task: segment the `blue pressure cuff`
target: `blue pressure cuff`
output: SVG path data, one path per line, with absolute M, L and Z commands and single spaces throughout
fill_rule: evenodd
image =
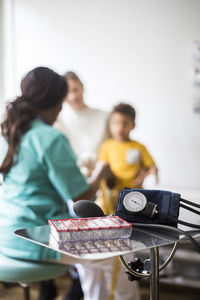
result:
M 169 191 L 157 190 L 133 189 L 125 188 L 119 192 L 119 196 L 116 211 L 116 215 L 120 217 L 129 222 L 134 223 L 158 224 L 169 225 L 177 228 L 177 223 L 170 219 L 169 221 L 169 216 L 178 219 L 179 213 L 180 194 L 171 192 Z M 124 206 L 123 201 L 124 197 L 131 192 L 139 192 L 145 195 L 147 202 L 151 202 L 157 204 L 156 209 L 158 213 L 151 217 L 146 217 L 148 216 L 143 215 L 142 211 L 140 212 L 132 212 L 128 211 Z

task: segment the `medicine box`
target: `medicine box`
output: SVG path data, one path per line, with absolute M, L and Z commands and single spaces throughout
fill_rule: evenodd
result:
M 58 241 L 81 241 L 98 240 L 111 239 L 126 238 L 130 237 L 132 229 L 132 224 L 129 223 L 117 216 L 109 216 L 107 217 L 84 218 L 72 219 L 65 219 L 49 220 L 50 230 L 52 236 Z

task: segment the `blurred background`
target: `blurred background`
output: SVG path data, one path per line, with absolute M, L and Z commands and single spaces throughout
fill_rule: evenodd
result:
M 29 70 L 37 66 L 48 66 L 61 73 L 70 70 L 76 71 L 85 84 L 85 99 L 87 103 L 95 107 L 110 110 L 112 106 L 120 101 L 127 101 L 137 109 L 136 127 L 133 133 L 133 137 L 146 144 L 155 159 L 159 169 L 160 185 L 177 191 L 188 190 L 195 192 L 200 189 L 200 115 L 199 110 L 200 88 L 194 84 L 193 71 L 200 62 L 199 58 L 194 57 L 195 46 L 200 49 L 200 0 L 194 0 L 72 0 L 42 0 L 1 0 L 0 12 L 1 31 L 0 50 L 0 99 L 2 112 L 5 101 L 13 98 L 19 91 L 19 84 L 22 77 Z
M 113 105 L 121 101 L 129 102 L 137 109 L 136 126 L 131 137 L 145 144 L 154 158 L 159 169 L 159 188 L 179 192 L 186 198 L 192 201 L 200 203 L 200 0 L 56 0 L 0 0 L 0 115 L 2 116 L 6 101 L 13 99 L 20 92 L 19 85 L 22 76 L 31 69 L 40 66 L 47 66 L 62 74 L 69 70 L 75 71 L 83 81 L 85 88 L 85 100 L 89 105 L 110 111 Z M 188 259 L 188 252 L 181 253 L 177 258 L 188 260 L 187 275 L 191 278 L 189 271 L 192 261 Z M 200 221 L 181 211 L 181 219 L 200 223 Z M 198 277 L 189 285 L 199 287 L 200 278 L 197 270 Z M 179 285 L 186 286 L 185 281 L 179 281 Z M 199 257 L 193 261 L 192 271 Z M 184 266 L 181 259 L 179 273 Z

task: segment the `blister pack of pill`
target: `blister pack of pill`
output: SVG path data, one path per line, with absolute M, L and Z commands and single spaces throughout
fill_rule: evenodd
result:
M 55 249 L 62 250 L 74 255 L 79 255 L 92 254 L 114 252 L 125 251 L 129 251 L 132 249 L 131 244 L 131 240 L 129 239 L 114 239 L 110 240 L 82 241 L 56 241 L 53 236 L 50 237 L 49 246 Z
M 85 241 L 115 239 L 122 238 L 126 238 L 130 237 L 132 229 L 132 224 L 129 223 L 117 216 L 109 216 L 107 217 L 84 218 L 72 219 L 65 219 L 49 220 L 50 230 L 55 240 L 60 241 Z

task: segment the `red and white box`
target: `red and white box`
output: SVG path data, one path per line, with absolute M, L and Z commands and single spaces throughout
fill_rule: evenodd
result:
M 132 230 L 132 224 L 129 223 L 117 216 L 110 216 L 106 217 L 83 218 L 73 219 L 65 219 L 49 220 L 51 234 L 56 241 L 84 241 L 97 240 L 118 239 L 126 238 L 130 237 Z

